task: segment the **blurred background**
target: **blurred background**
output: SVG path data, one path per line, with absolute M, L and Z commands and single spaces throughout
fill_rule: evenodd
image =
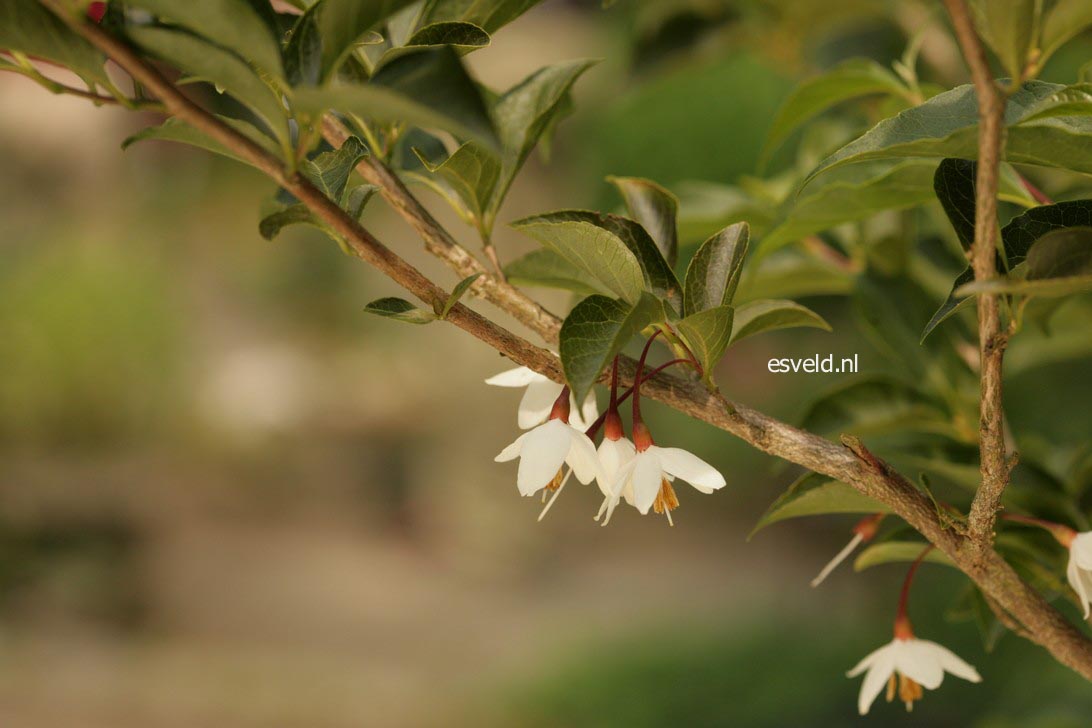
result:
M 816 591 L 807 582 L 850 536 L 854 516 L 788 521 L 746 540 L 757 517 L 798 473 L 714 430 L 658 407 L 647 413 L 660 441 L 684 444 L 723 470 L 729 486 L 712 497 L 682 488 L 674 525 L 623 510 L 607 530 L 591 520 L 600 500 L 594 487 L 571 486 L 541 524 L 538 501 L 517 496 L 513 468 L 491 460 L 514 436 L 518 393 L 481 384 L 510 363 L 452 326 L 409 327 L 362 314 L 365 302 L 400 291 L 316 232 L 296 228 L 272 243 L 258 236 L 259 205 L 274 191 L 257 173 L 193 150 L 153 141 L 121 153 L 120 141 L 155 118 L 50 95 L 19 76 L 0 74 L 0 448 L 0 725 L 30 728 L 456 726 L 855 726 L 857 682 L 843 673 L 888 639 L 903 565 L 854 573 L 846 566 Z M 505 88 L 544 64 L 588 55 L 606 59 L 576 86 L 576 111 L 560 128 L 549 163 L 532 159 L 501 213 L 501 222 L 559 207 L 617 207 L 605 174 L 648 176 L 674 189 L 695 180 L 725 183 L 754 172 L 772 115 L 795 82 L 850 56 L 866 55 L 888 64 L 925 27 L 923 61 L 933 79 L 961 83 L 964 70 L 932 3 L 691 0 L 601 3 L 549 0 L 504 30 L 469 62 L 489 86 Z M 920 635 L 944 642 L 981 670 L 981 686 L 952 679 L 908 713 L 878 702 L 868 720 L 883 726 L 1087 726 L 1092 689 L 1035 648 L 1007 635 L 988 656 L 972 625 L 948 622 L 944 609 L 964 581 L 950 570 L 927 566 L 919 577 L 910 611 Z M 726 394 L 796 422 L 816 392 L 839 383 L 843 375 L 774 375 L 765 369 L 770 356 L 859 355 L 864 370 L 881 366 L 837 296 L 806 300 L 835 324 L 835 334 L 809 329 L 754 339 L 732 351 L 717 376 Z M 381 239 L 445 286 L 456 281 L 378 199 L 364 222 Z M 1044 77 L 1071 82 L 1092 50 L 1087 36 L 1054 58 Z M 1013 418 L 1042 407 L 1031 375 L 1010 382 Z M 430 192 L 420 195 L 469 247 L 474 237 Z M 501 225 L 496 243 L 507 260 L 530 246 Z M 567 297 L 545 292 L 543 303 L 562 311 Z

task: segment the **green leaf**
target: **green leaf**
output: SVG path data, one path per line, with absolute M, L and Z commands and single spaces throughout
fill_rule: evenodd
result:
M 951 431 L 950 418 L 940 406 L 911 386 L 888 376 L 857 379 L 836 387 L 819 396 L 810 403 L 801 422 L 801 427 L 810 431 L 828 434 L 851 432 L 856 435 L 868 435 L 883 434 L 907 430 L 945 434 Z
M 882 162 L 855 165 L 831 172 L 792 199 L 777 226 L 762 239 L 758 249 L 763 256 L 783 246 L 815 233 L 830 229 L 844 223 L 864 219 L 884 211 L 908 208 L 930 201 L 933 197 L 932 182 L 935 166 L 935 162 L 924 160 L 904 160 L 896 163 Z
M 496 157 L 475 142 L 466 142 L 444 160 L 438 163 L 428 159 L 423 152 L 413 149 L 429 174 L 410 172 L 409 177 L 430 187 L 447 199 L 454 209 L 470 224 L 479 224 L 483 219 L 485 210 L 500 173 L 499 164 Z
M 395 59 L 377 71 L 369 83 L 337 85 L 319 88 L 297 88 L 294 95 L 296 107 L 317 117 L 329 109 L 384 121 L 403 122 L 424 127 L 444 129 L 459 136 L 478 139 L 488 145 L 496 145 L 496 136 L 490 116 L 478 87 L 468 74 L 457 53 L 449 47 L 419 49 Z
M 772 208 L 776 204 L 760 198 L 741 187 L 708 182 L 684 181 L 675 186 L 675 191 L 679 199 L 678 234 L 682 243 L 702 241 L 728 225 L 744 221 L 748 222 L 756 234 L 774 221 Z
M 1028 110 L 1025 116 L 1025 122 L 1071 116 L 1086 116 L 1092 114 L 1092 84 L 1082 83 L 1064 87 L 1053 93 L 1043 98 Z
M 678 247 L 676 224 L 678 201 L 676 197 L 658 184 L 646 179 L 630 177 L 612 177 L 607 177 L 607 181 L 615 185 L 622 195 L 630 217 L 644 228 L 655 243 L 669 266 L 674 267 L 677 259 Z
M 169 118 L 160 125 L 146 128 L 129 137 L 121 143 L 124 150 L 134 143 L 145 140 L 161 140 L 183 143 L 198 147 L 247 164 L 250 163 L 202 132 L 176 118 Z M 225 117 L 217 117 L 223 122 L 231 126 L 264 148 L 272 154 L 276 155 L 280 152 L 273 144 L 272 140 L 249 123 Z
M 974 4 L 980 19 L 980 28 L 985 38 L 1002 63 L 1009 76 L 1014 79 L 1021 79 L 1030 54 L 1037 42 L 1042 5 L 1042 0 L 980 0 Z
M 779 110 L 770 128 L 765 145 L 764 158 L 775 149 L 796 129 L 808 120 L 841 102 L 868 95 L 881 94 L 902 95 L 907 91 L 895 74 L 871 60 L 858 58 L 845 61 L 819 76 L 804 82 L 791 93 Z
M 881 122 L 862 136 L 846 145 L 824 160 L 809 174 L 805 184 L 820 174 L 843 165 L 873 159 L 909 157 L 947 157 L 973 159 L 977 154 L 977 103 L 973 86 L 965 85 L 936 96 L 922 104 Z M 1069 117 L 1021 122 L 1044 99 L 1065 87 L 1059 85 L 1038 81 L 1028 81 L 1008 98 L 1005 117 L 1008 126 L 1005 161 L 1057 167 L 1092 174 L 1092 121 L 1085 117 Z
M 468 277 L 459 282 L 454 288 L 442 307 L 439 318 L 445 319 L 453 306 L 458 302 L 471 286 L 483 273 L 479 272 Z
M 1083 226 L 1055 230 L 1039 238 L 1028 251 L 1026 259 L 1027 271 L 1027 279 L 1031 281 L 1043 279 L 1076 277 L 1092 275 L 1092 227 Z
M 287 111 L 280 99 L 242 59 L 187 32 L 152 26 L 130 26 L 127 34 L 141 46 L 181 70 L 199 79 L 213 83 L 249 107 L 275 136 L 287 145 L 290 139 L 287 118 Z
M 590 296 L 576 305 L 563 322 L 560 332 L 559 352 L 566 378 L 576 401 L 583 401 L 587 393 L 608 364 L 634 336 L 651 324 L 663 320 L 664 314 L 662 302 L 643 292 L 635 306 L 623 300 L 597 295 Z
M 569 210 L 549 213 L 528 218 L 511 223 L 511 227 L 534 238 L 574 266 L 592 276 L 611 292 L 632 304 L 637 303 L 646 287 L 645 273 L 635 251 L 630 248 L 630 241 L 619 236 L 620 226 L 607 224 L 607 217 L 594 212 Z
M 777 522 L 798 517 L 837 514 L 853 514 L 890 513 L 889 507 L 861 493 L 845 483 L 832 480 L 827 476 L 817 473 L 806 473 L 791 484 L 788 488 L 766 511 L 756 524 L 748 536 L 748 540 L 765 527 Z
M 436 320 L 437 316 L 432 312 L 421 309 L 406 300 L 395 297 L 388 297 L 374 300 L 365 307 L 363 311 L 376 315 L 412 324 L 426 324 Z
M 705 241 L 694 254 L 686 270 L 684 290 L 684 310 L 686 315 L 732 303 L 749 246 L 749 225 L 745 222 L 739 222 L 728 226 Z
M 343 143 L 341 147 L 335 150 L 318 154 L 301 165 L 300 170 L 315 187 L 332 200 L 340 205 L 344 202 L 343 197 L 349 178 L 360 161 L 368 155 L 368 149 L 361 140 L 354 136 L 350 136 Z
M 35 0 L 6 0 L 0 4 L 0 48 L 18 52 L 55 62 L 73 71 L 89 84 L 109 82 L 104 68 L 105 56 L 87 41 L 73 31 L 60 19 Z
M 387 17 L 410 4 L 413 0 L 319 0 L 310 7 L 298 20 L 286 49 L 290 66 L 295 64 L 299 70 L 299 80 L 310 85 L 321 83 L 331 78 L 362 37 Z
M 558 64 L 540 69 L 502 95 L 492 107 L 502 150 L 500 175 L 488 208 L 490 217 L 494 216 L 499 209 L 515 176 L 538 141 L 552 125 L 556 115 L 566 108 L 565 101 L 570 90 L 578 78 L 597 61 L 577 60 Z
M 535 286 L 567 290 L 583 295 L 610 292 L 600 282 L 552 250 L 538 249 L 508 264 L 504 269 L 506 279 L 512 284 L 522 286 Z
M 1012 219 L 1001 231 L 1002 240 L 1010 269 L 1024 261 L 1032 245 L 1045 235 L 1055 230 L 1067 228 L 1092 226 L 1092 199 L 1083 199 L 1032 208 Z
M 859 554 L 854 563 L 854 570 L 859 572 L 872 567 L 888 563 L 911 563 L 918 559 L 929 544 L 923 542 L 909 541 L 887 541 L 870 545 Z M 923 561 L 955 567 L 954 563 L 942 552 L 934 548 L 925 555 Z
M 145 9 L 165 20 L 169 20 L 212 41 L 223 48 L 239 54 L 260 68 L 278 77 L 283 77 L 283 71 L 275 18 L 268 4 L 258 0 L 204 0 L 185 2 L 174 0 L 126 0 L 126 6 Z M 133 30 L 135 26 L 128 26 L 127 30 Z
M 789 300 L 768 299 L 754 301 L 740 305 L 736 309 L 734 326 L 731 339 L 732 344 L 750 336 L 772 330 L 797 327 L 811 327 L 831 331 L 830 325 L 820 316 L 806 307 Z
M 540 0 L 428 0 L 423 15 L 426 22 L 431 23 L 442 21 L 465 21 L 479 26 L 491 34 L 515 19 L 542 1 Z
M 975 200 L 975 187 L 977 164 L 974 160 L 958 159 L 943 159 L 937 168 L 934 177 L 933 185 L 935 194 L 954 229 L 960 243 L 964 250 L 970 250 L 974 238 L 976 201 Z
M 676 323 L 676 328 L 700 363 L 706 380 L 711 383 L 713 370 L 728 346 L 731 338 L 734 310 L 732 306 L 726 305 L 697 312 L 682 319 Z
M 449 45 L 462 55 L 489 45 L 491 40 L 489 34 L 480 27 L 471 23 L 452 21 L 445 21 L 431 24 L 418 30 L 401 46 L 391 48 L 384 53 L 376 66 L 381 67 L 392 60 L 419 47 Z
M 335 231 L 319 218 L 315 217 L 309 208 L 301 203 L 295 203 L 263 217 L 259 223 L 259 233 L 265 240 L 273 240 L 286 227 L 298 224 L 306 224 L 315 227 L 336 240 L 340 240 Z
M 1041 49 L 1040 65 L 1070 39 L 1077 36 L 1092 25 L 1092 4 L 1084 0 L 1058 0 L 1048 11 L 1043 19 L 1040 45 Z

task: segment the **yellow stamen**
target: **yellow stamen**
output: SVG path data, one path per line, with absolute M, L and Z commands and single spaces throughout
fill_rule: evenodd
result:
M 886 689 L 886 701 L 891 702 L 895 696 L 897 679 L 895 673 L 892 673 L 889 678 Z
M 904 675 L 899 674 L 899 699 L 905 703 L 908 712 L 912 710 L 913 702 L 922 698 L 923 694 L 923 689 L 919 684 Z
M 679 502 L 675 493 L 668 480 L 662 479 L 660 491 L 653 505 L 654 512 L 659 514 L 661 513 L 666 515 L 672 526 L 673 524 L 670 512 L 679 506 Z
M 557 473 L 551 481 L 545 486 L 545 490 L 552 492 L 558 490 L 561 486 L 563 478 L 563 474 L 562 469 L 559 469 Z

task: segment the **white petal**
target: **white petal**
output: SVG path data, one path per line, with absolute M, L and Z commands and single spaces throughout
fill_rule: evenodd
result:
M 872 663 L 862 683 L 858 701 L 858 710 L 861 715 L 867 714 L 871 706 L 888 681 L 894 669 L 894 656 L 890 650 L 881 650 Z
M 632 479 L 635 504 L 642 515 L 646 515 L 655 501 L 662 485 L 663 473 L 658 457 L 650 449 L 636 455 Z
M 1090 602 L 1088 590 L 1086 588 L 1082 570 L 1080 568 L 1072 552 L 1067 567 L 1067 578 L 1071 586 L 1077 594 L 1084 611 L 1084 616 L 1087 620 L 1090 615 Z
M 941 667 L 949 673 L 956 676 L 974 683 L 981 682 L 981 677 L 974 668 L 945 647 L 936 643 L 922 640 L 922 643 L 930 646 Z
M 596 397 L 594 390 L 588 392 L 583 404 L 579 406 L 571 395 L 570 400 L 571 408 L 570 417 L 570 422 L 573 426 L 585 431 L 598 417 L 598 413 Z
M 1084 532 L 1076 535 L 1070 547 L 1071 557 L 1075 558 L 1080 568 L 1087 570 L 1092 570 L 1092 532 Z
M 562 385 L 556 383 L 543 377 L 541 380 L 531 382 L 528 386 L 519 405 L 518 412 L 518 426 L 522 429 L 528 429 L 543 423 L 549 415 L 555 402 L 563 389 Z
M 896 670 L 926 688 L 932 690 L 940 686 L 944 673 L 940 663 L 940 658 L 935 648 L 935 643 L 914 639 L 899 641 L 894 653 Z
M 574 474 L 581 483 L 587 484 L 601 476 L 601 468 L 594 443 L 580 430 L 571 426 L 567 426 L 571 444 L 566 460 L 572 468 Z
M 517 486 L 521 494 L 527 496 L 535 493 L 549 483 L 561 468 L 571 447 L 571 439 L 568 433 L 569 427 L 557 420 L 552 420 L 528 432 L 523 443 L 517 477 Z
M 514 459 L 519 456 L 522 448 L 523 442 L 529 433 L 522 434 L 514 441 L 502 450 L 495 458 L 495 462 L 506 462 Z
M 635 448 L 632 442 L 626 438 L 615 440 L 604 438 L 597 451 L 602 471 L 601 476 L 597 481 L 601 491 L 606 496 L 611 495 L 611 487 L 614 483 L 619 471 L 622 466 L 635 456 Z
M 528 368 L 523 366 L 504 371 L 485 380 L 485 384 L 502 387 L 524 387 L 535 381 L 547 379 L 547 378 Z
M 874 663 L 882 655 L 886 652 L 891 650 L 894 642 L 883 645 L 872 652 L 865 657 L 853 668 L 847 672 L 847 677 L 852 678 L 860 674 Z
M 716 469 L 695 455 L 680 448 L 662 448 L 656 447 L 657 455 L 664 471 L 690 483 L 698 490 L 704 493 L 711 493 L 725 485 L 725 479 Z

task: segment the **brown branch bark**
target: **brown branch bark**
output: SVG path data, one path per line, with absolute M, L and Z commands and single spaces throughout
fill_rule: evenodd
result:
M 983 44 L 976 30 L 966 0 L 944 0 L 962 52 L 970 69 L 977 96 L 979 121 L 976 190 L 975 234 L 972 246 L 972 265 L 976 280 L 983 281 L 996 276 L 998 229 L 997 207 L 1000 161 L 1005 137 L 1004 118 L 1006 95 L 994 80 Z M 994 526 L 1002 495 L 1010 479 L 1004 434 L 1004 417 L 1002 393 L 1003 360 L 1009 334 L 1001 325 L 1000 296 L 987 294 L 977 297 L 980 364 L 980 465 L 982 481 L 972 503 L 969 518 L 970 537 L 975 544 L 986 547 L 992 542 Z
M 842 481 L 886 505 L 950 557 L 993 600 L 1026 627 L 1032 639 L 1049 650 L 1056 659 L 1092 681 L 1092 643 L 1018 576 L 994 550 L 969 549 L 967 540 L 949 528 L 930 500 L 910 483 L 854 440 L 852 450 L 728 400 L 697 383 L 662 373 L 642 386 L 642 394 L 737 436 L 761 450 Z M 279 160 L 189 100 L 130 48 L 98 27 L 66 14 L 57 0 L 41 0 L 91 43 L 103 51 L 161 101 L 169 112 L 217 140 L 291 192 L 344 238 L 358 256 L 381 271 L 429 305 L 444 302 L 448 294 L 369 234 L 361 225 L 299 175 L 288 173 Z M 385 167 L 372 164 L 367 177 L 381 185 L 385 196 L 421 233 L 431 250 L 465 277 L 485 269 L 444 231 Z M 461 305 L 454 306 L 447 319 L 515 361 L 562 382 L 560 363 L 551 353 L 520 338 Z M 474 291 L 512 314 L 550 342 L 557 339 L 558 320 L 514 288 L 485 273 L 475 284 Z M 628 359 L 620 368 L 620 380 L 632 384 L 636 364 Z

